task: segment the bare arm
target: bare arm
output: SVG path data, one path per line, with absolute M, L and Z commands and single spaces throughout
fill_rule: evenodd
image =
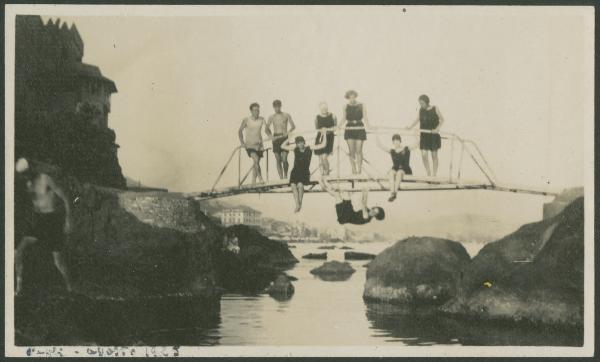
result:
M 269 117 L 268 122 L 266 122 L 265 127 L 265 131 L 266 135 L 270 138 L 272 138 L 272 133 L 270 128 L 273 121 L 272 117 L 273 116 Z
M 64 227 L 65 229 L 65 233 L 69 234 L 72 229 L 71 210 L 70 205 L 71 207 L 70 201 L 67 196 L 63 189 L 58 185 L 55 182 L 51 177 L 45 174 L 41 174 L 52 191 L 63 201 L 65 208 L 65 223 Z
M 319 130 L 317 129 L 319 129 L 318 126 L 318 117 L 315 117 L 314 123 L 315 125 L 315 129 Z
M 290 139 L 288 137 L 281 146 L 281 148 L 289 152 L 293 152 L 296 147 L 295 145 L 291 145 L 290 143 Z
M 243 119 L 240 126 L 238 133 L 239 138 L 241 146 L 244 147 L 245 147 L 245 143 L 244 138 L 243 131 L 246 127 L 246 119 Z
M 362 205 L 362 210 L 363 218 L 368 219 L 369 217 L 368 213 L 369 211 L 368 206 L 367 208 L 368 196 L 368 190 L 365 188 L 363 188 L 362 193 L 361 201 Z
M 441 128 L 443 123 L 444 123 L 444 119 L 438 107 L 436 105 L 435 110 L 436 108 L 436 113 L 439 119 L 439 122 L 438 127 L 434 130 L 438 133 Z
M 344 128 L 347 122 L 346 107 L 344 107 L 342 111 L 342 119 L 339 125 L 340 130 L 341 129 Z
M 334 127 L 334 129 L 337 125 L 337 118 L 333 113 L 332 115 Z
M 408 128 L 409 129 L 411 129 L 415 127 L 420 121 L 420 115 L 418 114 L 415 120 Z
M 291 116 L 292 115 L 287 114 L 289 123 L 290 124 L 290 128 L 288 132 L 289 133 L 293 132 L 296 128 L 296 127 Z
M 366 106 L 363 103 L 362 107 L 363 111 L 363 120 L 366 129 L 370 129 L 371 127 L 367 114 Z
M 383 151 L 387 153 L 391 150 L 390 149 L 384 146 L 382 142 L 381 141 L 380 137 L 378 133 L 376 133 L 376 143 L 379 148 Z

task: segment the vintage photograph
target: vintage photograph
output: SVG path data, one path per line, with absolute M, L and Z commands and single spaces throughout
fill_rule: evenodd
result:
M 594 334 L 593 184 L 594 162 L 594 11 L 593 7 L 453 6 L 157 6 L 7 5 L 5 9 L 6 69 L 5 353 L 12 357 L 161 356 L 592 356 Z

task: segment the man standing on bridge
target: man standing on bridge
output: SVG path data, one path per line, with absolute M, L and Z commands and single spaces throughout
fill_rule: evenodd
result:
M 249 107 L 251 111 L 251 115 L 243 119 L 238 132 L 241 147 L 245 148 L 248 155 L 253 161 L 252 176 L 252 184 L 255 184 L 258 177 L 259 183 L 264 183 L 261 173 L 260 160 L 263 156 L 263 152 L 262 129 L 265 124 L 264 118 L 260 116 L 260 107 L 258 103 L 252 103 Z
M 287 179 L 288 175 L 289 164 L 287 159 L 288 155 L 288 151 L 286 149 L 282 149 L 282 145 L 288 138 L 288 133 L 290 133 L 296 128 L 291 116 L 287 113 L 281 111 L 282 102 L 279 100 L 274 100 L 273 105 L 275 113 L 269 117 L 265 130 L 268 136 L 272 136 L 273 152 L 275 156 L 277 169 L 280 179 Z M 271 125 L 273 125 L 273 134 L 271 131 Z M 288 123 L 290 128 L 288 129 Z

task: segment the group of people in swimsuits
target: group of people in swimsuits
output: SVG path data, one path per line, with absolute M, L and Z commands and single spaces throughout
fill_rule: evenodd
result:
M 344 129 L 344 138 L 348 146 L 349 157 L 353 174 L 358 175 L 362 174 L 363 152 L 363 145 L 367 138 L 367 130 L 372 128 L 369 123 L 365 104 L 357 102 L 358 92 L 349 89 L 344 96 L 348 101 L 342 112 L 342 118 L 339 124 L 335 115 L 329 112 L 327 103 L 323 102 L 319 104 L 320 112 L 315 118 L 315 127 L 318 131 L 314 145 L 310 148 L 303 136 L 297 136 L 292 143 L 289 136 L 296 128 L 291 116 L 282 111 L 282 103 L 279 99 L 273 102 L 274 114 L 266 121 L 260 114 L 260 105 L 254 102 L 250 106 L 251 115 L 243 119 L 238 132 L 241 145 L 253 161 L 252 176 L 252 183 L 263 183 L 260 165 L 264 150 L 262 135 L 263 127 L 272 144 L 272 150 L 275 155 L 278 174 L 281 179 L 287 179 L 289 166 L 287 159 L 289 152 L 294 152 L 294 164 L 290 177 L 290 184 L 296 205 L 295 212 L 301 211 L 304 190 L 304 186 L 310 183 L 310 165 L 313 153 L 319 157 L 320 167 L 322 177 L 320 181 L 322 188 L 336 198 L 336 211 L 339 223 L 364 224 L 370 222 L 373 218 L 381 220 L 386 216 L 382 207 L 367 207 L 367 191 L 363 190 L 361 211 L 354 211 L 348 194 L 343 195 L 326 181 L 331 171 L 328 158 L 333 152 L 336 129 Z M 438 108 L 430 104 L 430 98 L 426 95 L 419 96 L 420 109 L 417 118 L 407 129 L 413 129 L 418 123 L 421 131 L 419 142 L 411 146 L 404 145 L 399 134 L 393 134 L 391 147 L 384 146 L 377 135 L 376 141 L 379 147 L 391 156 L 392 166 L 388 174 L 391 192 L 389 202 L 394 201 L 404 175 L 411 175 L 410 154 L 412 149 L 420 148 L 424 165 L 428 176 L 436 176 L 438 168 L 438 151 L 441 147 L 440 128 L 444 120 Z M 433 168 L 429 164 L 430 154 Z

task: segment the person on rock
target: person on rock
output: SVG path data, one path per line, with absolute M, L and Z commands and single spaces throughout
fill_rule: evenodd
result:
M 23 287 L 24 253 L 28 247 L 38 242 L 45 243 L 52 252 L 54 263 L 56 267 L 62 275 L 68 291 L 72 292 L 72 286 L 70 274 L 63 252 L 65 239 L 72 231 L 71 203 L 63 189 L 48 174 L 33 167 L 27 159 L 19 158 L 14 166 L 20 181 L 24 182 L 30 195 L 33 206 L 33 216 L 30 228 L 26 231 L 15 252 L 16 286 L 15 294 L 20 295 Z M 64 204 L 64 213 L 59 207 L 59 200 Z
M 347 224 L 363 225 L 369 223 L 374 219 L 382 221 L 385 217 L 385 210 L 378 206 L 368 208 L 368 191 L 366 188 L 362 190 L 361 204 L 362 206 L 360 210 L 356 211 L 354 210 L 350 196 L 348 192 L 342 193 L 339 189 L 335 190 L 323 176 L 320 181 L 322 189 L 334 197 L 336 204 L 336 208 L 337 220 L 340 225 Z

